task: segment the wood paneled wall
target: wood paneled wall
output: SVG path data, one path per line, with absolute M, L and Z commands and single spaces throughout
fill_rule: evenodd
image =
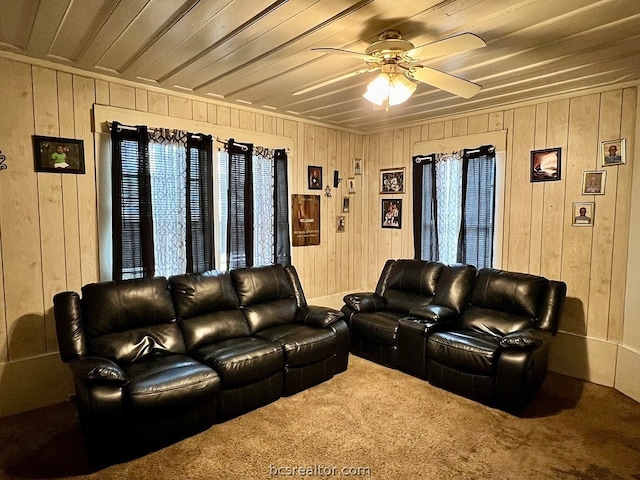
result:
M 637 89 L 629 88 L 540 103 L 483 114 L 433 122 L 413 127 L 367 135 L 364 140 L 363 164 L 365 169 L 364 216 L 367 230 L 365 247 L 366 267 L 366 286 L 374 286 L 386 258 L 414 257 L 411 230 L 411 184 L 406 194 L 398 196 L 404 202 L 403 225 L 401 232 L 380 228 L 379 169 L 404 166 L 410 179 L 412 170 L 410 157 L 415 142 L 449 138 L 507 129 L 506 176 L 504 207 L 504 233 L 501 264 L 504 269 L 538 274 L 567 282 L 569 296 L 561 330 L 617 343 L 622 337 L 627 257 Z M 531 149 L 562 147 L 561 181 L 531 183 L 529 171 Z M 600 141 L 626 137 L 627 165 L 601 168 Z M 603 169 L 607 170 L 605 195 L 582 195 L 582 171 Z M 572 227 L 572 203 L 595 201 L 594 227 Z
M 57 349 L 52 308 L 52 296 L 60 290 L 78 290 L 84 284 L 98 280 L 99 251 L 97 225 L 96 161 L 92 128 L 92 105 L 101 104 L 238 129 L 293 139 L 290 168 L 291 193 L 317 193 L 307 189 L 307 166 L 323 166 L 324 185 L 331 185 L 332 197 L 321 196 L 321 245 L 293 248 L 293 259 L 308 298 L 339 297 L 345 292 L 373 288 L 386 258 L 413 258 L 410 181 L 403 196 L 403 229 L 381 229 L 379 169 L 405 166 L 407 181 L 411 175 L 411 157 L 416 142 L 508 129 L 502 268 L 541 274 L 568 282 L 570 297 L 561 329 L 570 332 L 617 342 L 622 335 L 637 89 L 616 90 L 427 123 L 421 125 L 364 135 L 175 94 L 139 86 L 120 83 L 0 56 L 0 150 L 6 157 L 7 170 L 0 171 L 0 379 L 3 389 L 0 400 L 24 390 L 7 384 L 6 366 L 32 360 L 32 365 L 20 371 L 32 372 L 37 358 L 55 358 Z M 84 139 L 86 175 L 34 173 L 31 135 L 36 134 Z M 607 168 L 605 196 L 582 196 L 582 171 L 600 168 L 599 141 L 626 137 L 628 165 Z M 562 182 L 529 183 L 529 153 L 533 148 L 562 147 Z M 595 227 L 571 227 L 572 201 L 595 201 Z M 36 384 L 57 384 L 56 371 L 43 369 L 40 379 L 14 380 Z M 40 391 L 30 401 L 30 409 L 56 400 Z M 337 215 L 346 215 L 345 233 L 336 233 Z M 354 158 L 362 158 L 363 175 L 354 175 Z M 350 213 L 341 213 L 342 196 L 350 196 Z M 344 178 L 337 189 L 332 188 L 334 169 Z M 0 405 L 0 416 L 24 407 Z M 348 178 L 353 178 L 356 194 L 348 194 Z
M 355 157 L 362 153 L 362 135 L 208 102 L 133 85 L 121 84 L 0 57 L 0 112 L 0 151 L 7 156 L 7 169 L 0 172 L 0 337 L 0 364 L 32 358 L 57 352 L 52 305 L 53 294 L 65 290 L 79 290 L 82 285 L 99 279 L 98 257 L 96 163 L 92 125 L 92 106 L 98 104 L 208 123 L 233 129 L 242 132 L 242 139 L 251 139 L 251 131 L 292 139 L 294 147 L 290 153 L 290 193 L 321 194 L 321 242 L 319 246 L 293 248 L 293 257 L 308 298 L 359 288 L 363 238 L 362 219 L 355 208 L 358 200 L 351 201 L 352 213 L 348 213 L 346 233 L 336 233 L 336 215 L 341 214 L 342 196 L 346 194 L 346 179 Z M 34 172 L 32 134 L 84 139 L 86 174 L 78 175 Z M 332 198 L 307 188 L 307 165 L 323 166 L 324 183 L 332 186 Z M 339 170 L 345 179 L 337 189 L 333 189 L 333 170 Z

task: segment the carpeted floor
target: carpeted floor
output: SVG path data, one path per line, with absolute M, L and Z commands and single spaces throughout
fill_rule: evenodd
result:
M 550 373 L 538 395 L 520 419 L 431 386 L 424 381 L 352 356 L 348 370 L 328 382 L 213 427 L 200 434 L 143 457 L 96 472 L 89 472 L 74 406 L 68 402 L 0 420 L 0 479 L 72 478 L 83 479 L 205 479 L 334 478 L 346 477 L 384 479 L 640 479 L 640 405 L 615 390 Z

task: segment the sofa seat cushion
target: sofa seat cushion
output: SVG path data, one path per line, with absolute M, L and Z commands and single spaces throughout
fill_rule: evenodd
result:
M 498 352 L 500 348 L 500 337 L 493 336 L 470 330 L 453 330 L 433 333 L 427 340 L 427 357 L 447 366 L 469 374 L 486 375 L 491 375 L 495 374 L 494 365 L 495 361 L 498 357 Z
M 336 354 L 337 348 L 337 341 L 336 334 L 332 329 L 326 328 L 317 328 L 305 325 L 295 324 L 287 324 L 266 329 L 257 333 L 256 336 L 263 339 L 276 342 L 282 346 L 284 353 L 285 365 L 291 367 L 300 367 L 315 363 L 328 358 Z
M 239 337 L 214 343 L 197 349 L 191 352 L 194 357 L 213 368 L 220 376 L 223 388 L 231 388 L 252 383 L 270 376 L 276 372 L 284 370 L 284 357 L 282 348 L 279 343 L 253 337 Z
M 180 354 L 149 356 L 139 361 L 123 366 L 123 370 L 129 381 L 125 388 L 131 415 L 135 418 L 145 417 L 151 413 L 155 415 L 170 411 L 174 412 L 181 409 L 190 409 L 204 402 L 214 401 L 220 388 L 220 380 L 218 374 L 211 368 L 185 355 Z
M 351 320 L 351 331 L 352 335 L 368 342 L 384 345 L 395 345 L 396 341 L 396 333 L 399 319 L 407 315 L 400 312 L 388 311 L 364 313 L 353 313 Z

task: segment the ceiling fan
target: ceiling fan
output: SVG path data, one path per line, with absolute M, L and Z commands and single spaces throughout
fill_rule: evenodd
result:
M 293 93 L 293 95 L 300 95 L 352 77 L 377 71 L 381 72 L 369 85 L 364 97 L 373 103 L 388 109 L 389 105 L 399 104 L 408 99 L 416 89 L 416 84 L 408 79 L 428 84 L 453 94 L 467 99 L 472 97 L 480 91 L 481 86 L 473 82 L 428 67 L 419 63 L 425 60 L 445 55 L 457 53 L 486 46 L 485 42 L 479 37 L 470 33 L 464 33 L 416 47 L 410 42 L 402 38 L 401 33 L 393 29 L 380 33 L 379 40 L 372 44 L 362 53 L 336 48 L 324 47 L 311 49 L 315 51 L 350 56 L 363 60 L 367 67 L 331 79 L 311 86 Z

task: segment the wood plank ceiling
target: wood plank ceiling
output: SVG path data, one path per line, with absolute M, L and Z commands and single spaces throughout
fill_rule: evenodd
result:
M 0 0 L 0 49 L 140 83 L 298 117 L 363 132 L 368 132 L 446 115 L 615 84 L 637 84 L 640 80 L 640 0 L 264 0 Z M 390 111 L 377 110 L 361 96 L 376 73 L 358 75 L 299 96 L 293 96 L 292 92 L 367 67 L 361 59 L 312 51 L 312 47 L 334 47 L 363 52 L 384 30 L 395 29 L 416 46 L 468 31 L 482 37 L 487 47 L 431 59 L 423 64 L 483 85 L 477 96 L 466 100 L 422 83 L 406 103 L 391 107 Z

